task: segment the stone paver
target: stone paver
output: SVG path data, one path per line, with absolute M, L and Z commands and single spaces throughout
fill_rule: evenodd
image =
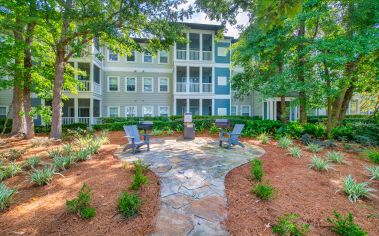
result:
M 230 150 L 218 147 L 217 141 L 207 138 L 196 138 L 195 140 L 187 141 L 180 139 L 153 139 L 152 142 L 150 152 L 142 151 L 134 155 L 130 153 L 115 153 L 124 160 L 131 162 L 135 160 L 140 159 L 151 167 L 148 167 L 160 177 L 161 187 L 160 198 L 161 204 L 161 208 L 156 221 L 156 230 L 152 235 L 165 235 L 169 236 L 174 235 L 188 235 L 192 236 L 199 235 L 228 235 L 223 223 L 226 217 L 226 202 L 224 180 L 226 175 L 230 170 L 264 154 L 264 150 L 256 146 L 247 144 L 245 148 L 234 147 Z

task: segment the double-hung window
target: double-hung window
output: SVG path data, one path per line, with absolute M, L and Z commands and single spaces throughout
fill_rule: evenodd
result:
M 108 61 L 118 61 L 118 54 L 113 51 L 114 50 L 109 49 L 108 52 Z
M 132 51 L 131 55 L 127 55 L 126 58 L 127 62 L 136 62 L 136 51 Z
M 162 64 L 167 64 L 168 62 L 168 52 L 166 51 L 160 51 L 159 54 L 159 63 Z
M 136 92 L 136 78 L 134 77 L 127 77 L 126 80 L 125 86 L 126 85 L 125 91 L 128 92 Z
M 143 117 L 152 117 L 153 115 L 153 106 L 143 106 L 142 109 L 143 113 Z
M 152 63 L 153 61 L 153 57 L 151 53 L 149 53 L 145 52 L 143 55 L 143 62 L 146 63 Z
M 109 78 L 108 76 L 108 91 L 111 92 L 118 92 L 119 90 L 119 77 L 114 76 L 110 76 Z
M 0 118 L 6 118 L 7 114 L 7 107 L 5 106 L 0 106 Z
M 128 117 L 136 117 L 137 115 L 137 107 L 135 106 L 126 106 L 125 109 L 125 116 Z
M 242 105 L 241 108 L 241 115 L 244 116 L 250 116 L 250 106 L 248 105 Z
M 109 117 L 118 117 L 119 115 L 119 107 L 117 106 L 110 106 L 108 109 Z
M 236 116 L 238 112 L 237 110 L 237 106 L 231 106 L 231 116 Z
M 169 79 L 165 77 L 163 78 L 159 78 L 159 92 L 161 92 L 165 93 L 169 92 Z
M 168 117 L 169 115 L 169 107 L 167 106 L 160 106 L 159 109 L 159 116 Z
M 143 77 L 143 92 L 153 92 L 153 78 L 149 77 L 145 77 L 144 79 Z

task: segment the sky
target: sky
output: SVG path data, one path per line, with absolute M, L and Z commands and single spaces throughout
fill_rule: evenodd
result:
M 237 23 L 236 25 L 230 25 L 229 23 L 226 25 L 227 31 L 225 34 L 227 36 L 231 36 L 235 38 L 238 38 L 240 33 L 238 29 L 237 28 L 238 25 L 242 25 L 246 26 L 248 23 L 249 18 L 246 12 L 242 12 L 237 15 L 236 19 Z M 196 13 L 189 19 L 183 20 L 186 22 L 196 23 L 209 24 L 220 24 L 220 22 L 210 20 L 205 13 L 201 12 L 200 13 Z M 188 0 L 186 4 L 182 4 L 179 8 L 187 9 L 190 5 L 194 4 L 195 0 Z

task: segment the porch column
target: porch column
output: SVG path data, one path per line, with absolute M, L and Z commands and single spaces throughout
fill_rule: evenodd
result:
M 74 117 L 75 123 L 78 123 L 78 98 L 74 98 Z
M 90 103 L 89 116 L 90 114 L 89 123 L 90 125 L 94 124 L 93 119 L 93 107 L 94 105 L 93 98 L 90 98 Z
M 199 99 L 199 115 L 202 116 L 203 114 L 202 115 L 203 107 L 202 103 L 203 99 Z

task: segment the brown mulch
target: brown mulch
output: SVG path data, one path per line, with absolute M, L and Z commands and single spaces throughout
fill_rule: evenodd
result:
M 6 211 L 0 213 L 0 235 L 14 234 L 31 235 L 147 235 L 154 231 L 155 223 L 155 218 L 159 208 L 159 185 L 158 178 L 151 172 L 147 173 L 149 181 L 137 192 L 143 202 L 139 215 L 126 221 L 117 211 L 117 200 L 122 191 L 128 191 L 132 181 L 132 167 L 125 167 L 121 161 L 115 158 L 113 153 L 120 144 L 125 142 L 124 139 L 114 140 L 111 133 L 111 144 L 103 146 L 98 153 L 90 160 L 75 164 L 61 175 L 56 175 L 49 185 L 40 187 L 32 185 L 27 179 L 27 172 L 4 181 L 8 187 L 18 189 L 18 193 L 14 197 L 13 202 Z M 81 187 L 84 183 L 88 184 L 93 192 L 93 205 L 96 209 L 97 213 L 95 217 L 89 220 L 83 220 L 77 215 L 66 212 L 66 200 L 76 198 Z M 26 146 L 25 140 L 12 141 L 12 147 Z M 36 153 L 32 148 L 31 152 Z M 11 146 L 7 143 L 7 147 Z
M 268 181 L 277 190 L 273 199 L 268 201 L 261 201 L 250 191 L 255 183 L 250 179 L 250 165 L 246 164 L 234 169 L 227 175 L 225 183 L 228 202 L 228 217 L 226 221 L 227 228 L 231 235 L 272 235 L 271 227 L 275 224 L 277 217 L 289 213 L 299 213 L 301 221 L 311 225 L 309 235 L 336 235 L 330 232 L 330 226 L 326 219 L 332 216 L 333 209 L 345 214 L 351 211 L 354 215 L 355 221 L 371 235 L 379 235 L 379 203 L 378 192 L 373 193 L 377 196 L 362 200 L 356 203 L 350 203 L 342 189 L 342 179 L 350 174 L 359 181 L 368 181 L 368 177 L 364 167 L 372 164 L 357 158 L 358 154 L 344 153 L 347 164 L 335 165 L 333 169 L 326 173 L 317 172 L 308 168 L 313 154 L 308 152 L 302 145 L 303 155 L 299 160 L 288 155 L 286 150 L 276 147 L 274 142 L 263 146 L 256 141 L 249 141 L 264 148 L 266 152 L 262 158 L 264 165 L 265 176 L 263 181 Z M 379 191 L 379 181 L 372 181 L 369 186 Z M 328 150 L 324 150 L 317 156 L 325 156 Z M 372 214 L 376 214 L 376 217 L 366 218 Z

